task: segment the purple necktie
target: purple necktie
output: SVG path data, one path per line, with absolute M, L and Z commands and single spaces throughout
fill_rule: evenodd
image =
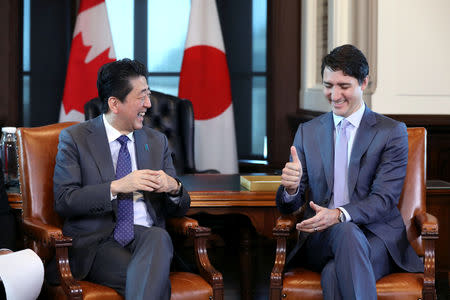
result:
M 348 194 L 347 178 L 348 172 L 348 139 L 346 131 L 349 125 L 352 125 L 344 118 L 340 123 L 338 127 L 338 131 L 336 135 L 335 151 L 334 164 L 334 208 L 340 207 L 348 203 L 349 203 Z
M 133 229 L 134 222 L 133 199 L 133 193 L 119 193 L 117 196 L 118 205 L 117 214 L 117 221 L 114 233 L 114 239 L 123 246 L 124 246 L 133 240 L 134 236 L 134 227 Z M 116 174 L 115 178 L 119 179 L 127 175 L 132 171 L 130 154 L 127 147 L 128 137 L 122 134 L 117 140 L 121 145 L 117 161 Z

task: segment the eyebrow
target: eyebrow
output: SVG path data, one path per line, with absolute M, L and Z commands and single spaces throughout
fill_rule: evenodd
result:
M 144 89 L 143 89 L 139 92 L 139 96 L 140 95 L 147 92 L 150 94 L 151 94 L 151 92 L 149 88 L 148 87 Z
M 351 84 L 352 83 L 342 82 L 344 83 L 340 82 L 342 83 L 337 83 L 337 85 L 342 86 L 350 86 Z M 333 85 L 332 83 L 327 81 L 323 81 L 323 84 L 326 85 Z

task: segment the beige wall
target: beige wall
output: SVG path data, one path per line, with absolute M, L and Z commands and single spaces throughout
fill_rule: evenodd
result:
M 370 0 L 363 5 L 353 0 L 328 0 L 329 6 L 328 48 L 331 49 L 344 43 L 353 43 L 365 51 L 371 66 L 371 92 L 364 97 L 369 106 L 375 111 L 386 114 L 450 114 L 450 0 Z M 320 83 L 313 82 L 317 66 L 312 64 L 314 60 L 315 26 L 314 22 L 315 4 L 310 0 L 302 0 L 302 14 L 302 78 L 300 94 L 300 108 L 321 111 L 329 110 L 328 104 L 322 99 Z M 353 28 L 365 28 L 368 34 L 355 34 Z M 367 14 L 367 18 L 360 18 L 361 12 Z
M 380 113 L 401 114 L 450 114 L 450 0 L 432 0 L 428 1 L 420 0 L 380 0 L 378 8 L 377 88 L 372 96 L 372 109 Z

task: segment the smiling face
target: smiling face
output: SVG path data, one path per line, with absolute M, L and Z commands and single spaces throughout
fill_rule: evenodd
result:
M 334 113 L 345 118 L 349 116 L 360 108 L 363 102 L 362 96 L 368 82 L 368 76 L 364 79 L 361 85 L 359 84 L 357 79 L 351 76 L 345 75 L 341 70 L 333 71 L 330 68 L 326 67 L 323 73 L 323 92 L 330 104 Z
M 139 76 L 130 79 L 129 82 L 132 88 L 132 89 L 125 98 L 123 102 L 114 97 L 110 97 L 108 101 L 111 115 L 111 125 L 123 134 L 127 134 L 131 132 L 142 128 L 144 116 L 147 110 L 151 107 L 150 96 L 150 91 L 145 76 Z

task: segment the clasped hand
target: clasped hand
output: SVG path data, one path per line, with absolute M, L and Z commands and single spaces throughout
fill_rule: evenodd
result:
M 330 209 L 315 204 L 314 202 L 310 201 L 309 204 L 312 209 L 316 212 L 315 216 L 296 224 L 296 229 L 300 231 L 311 233 L 321 231 L 326 229 L 339 222 L 338 219 L 340 212 L 338 209 Z
M 143 191 L 163 193 L 163 192 L 175 194 L 178 190 L 178 182 L 172 177 L 168 175 L 162 170 L 157 170 L 159 171 L 144 169 L 146 170 L 136 170 L 123 177 L 120 179 L 111 182 L 111 192 L 114 196 L 118 193 L 128 193 L 138 191 Z

